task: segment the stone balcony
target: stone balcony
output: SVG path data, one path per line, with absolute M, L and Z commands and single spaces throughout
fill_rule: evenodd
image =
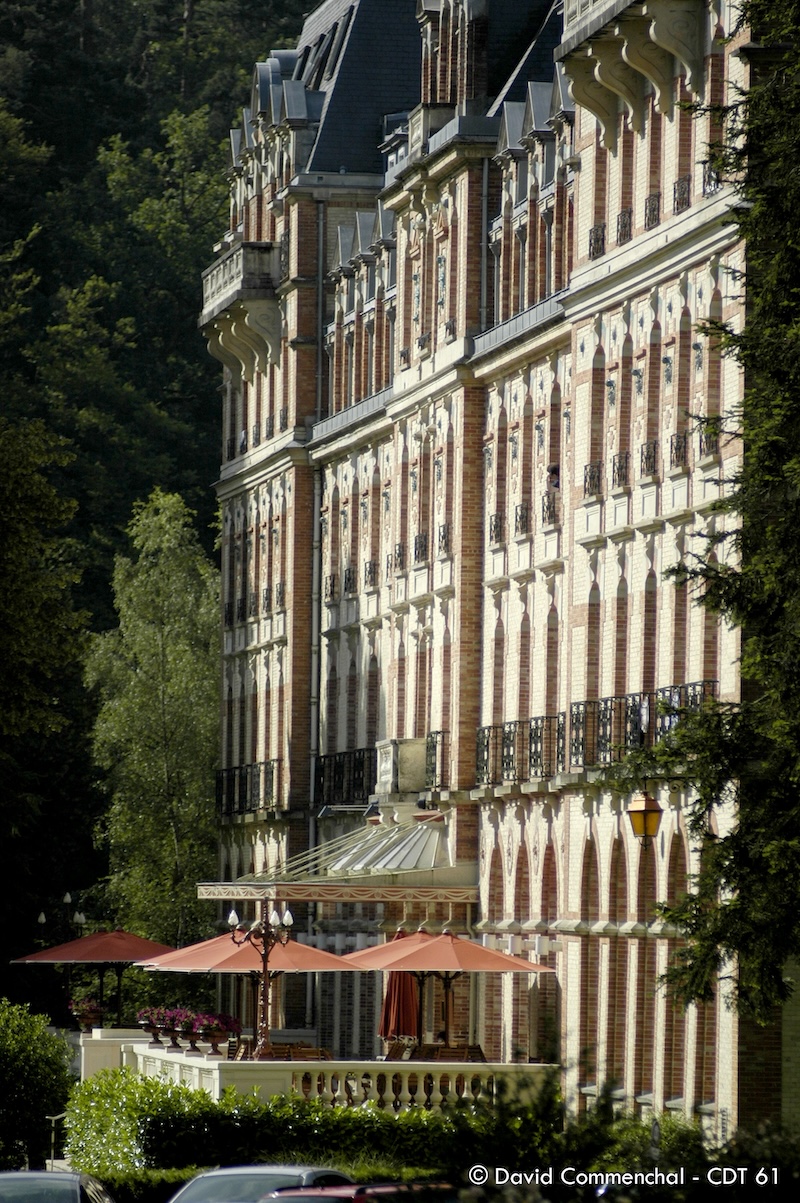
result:
M 277 362 L 279 358 L 281 326 L 281 312 L 275 289 L 281 273 L 281 250 L 277 244 L 238 242 L 228 249 L 202 274 L 203 307 L 198 324 L 208 339 L 210 353 L 230 368 L 235 376 L 242 375 L 251 383 L 257 371 L 264 371 L 269 361 Z

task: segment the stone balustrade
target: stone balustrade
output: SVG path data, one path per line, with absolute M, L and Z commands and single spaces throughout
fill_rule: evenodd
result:
M 512 1096 L 536 1095 L 553 1067 L 539 1064 L 468 1063 L 432 1061 L 319 1060 L 299 1061 L 233 1061 L 210 1055 L 201 1044 L 199 1055 L 138 1044 L 122 1045 L 121 1061 L 145 1076 L 157 1076 L 198 1089 L 205 1089 L 216 1101 L 230 1085 L 243 1095 L 257 1091 L 262 1099 L 276 1094 L 302 1096 L 336 1106 L 361 1106 L 369 1104 L 396 1112 L 421 1107 L 431 1110 L 448 1110 L 461 1101 L 492 1104 L 497 1096 L 501 1080 Z

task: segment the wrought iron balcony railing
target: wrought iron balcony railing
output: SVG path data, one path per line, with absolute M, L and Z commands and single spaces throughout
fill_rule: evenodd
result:
M 270 614 L 272 611 L 272 591 L 271 586 L 264 586 L 262 589 L 262 613 L 266 615 Z
M 257 617 L 259 612 L 258 600 L 259 600 L 257 591 L 251 591 L 249 595 L 248 604 L 248 617 Z
M 622 245 L 630 241 L 632 237 L 633 209 L 628 207 L 621 209 L 617 216 L 617 244 Z
M 599 223 L 590 228 L 589 233 L 589 244 L 588 253 L 590 259 L 595 259 L 605 254 L 606 246 L 606 228 L 605 223 Z
M 699 451 L 701 457 L 705 457 L 718 454 L 719 444 L 718 431 L 706 428 L 700 429 L 699 440 Z
M 564 711 L 557 714 L 531 718 L 528 723 L 528 768 L 527 779 L 549 778 L 566 769 L 566 717 Z
M 288 407 L 282 407 L 279 413 L 279 429 L 281 433 L 288 429 Z
M 323 598 L 325 603 L 330 604 L 334 602 L 336 598 L 336 574 L 329 574 L 325 576 L 323 584 Z
M 558 520 L 558 495 L 554 490 L 549 490 L 542 494 L 541 502 L 542 508 L 542 523 L 544 526 L 557 524 Z
M 423 564 L 427 563 L 428 557 L 428 536 L 427 532 L 420 532 L 414 536 L 414 560 L 415 564 Z
M 234 609 L 233 602 L 224 602 L 223 613 L 224 625 L 230 628 L 233 624 Z
M 269 439 L 273 438 L 275 433 L 275 422 L 274 415 L 270 414 L 267 418 L 266 423 L 266 438 Z
M 448 762 L 449 744 L 449 731 L 440 730 L 427 733 L 426 742 L 425 782 L 427 789 L 446 789 L 449 784 L 449 766 Z
M 660 192 L 656 192 L 649 195 L 645 198 L 644 223 L 645 230 L 649 230 L 657 227 L 660 223 L 660 210 L 661 196 Z
M 704 704 L 716 697 L 718 684 L 716 680 L 709 679 L 690 683 L 657 689 L 655 696 L 656 715 L 655 720 L 657 740 L 667 734 L 680 720 L 681 712 L 700 710 Z
M 494 785 L 527 781 L 553 776 L 566 768 L 566 728 L 565 713 L 555 715 L 541 716 L 526 720 L 515 720 L 478 729 L 476 743 L 476 782 L 480 785 Z
M 379 567 L 377 561 L 373 560 L 364 563 L 364 584 L 365 588 L 373 588 L 378 586 L 379 582 Z
M 282 582 L 277 582 L 274 590 L 275 600 L 275 607 L 276 611 L 281 611 L 285 609 L 286 605 L 286 593 L 285 584 Z
M 614 454 L 612 461 L 612 487 L 617 488 L 626 487 L 629 483 L 629 453 L 626 451 Z
M 244 621 L 246 614 L 246 604 L 244 596 L 236 599 L 236 621 L 240 622 Z
M 449 555 L 451 551 L 450 536 L 450 527 L 448 523 L 439 524 L 438 533 L 437 551 L 439 556 L 445 556 Z
M 681 213 L 690 207 L 691 201 L 691 176 L 687 174 L 680 177 L 676 180 L 673 186 L 673 210 L 674 214 Z
M 529 508 L 527 503 L 521 503 L 516 505 L 515 509 L 514 530 L 515 536 L 527 535 L 529 532 Z
M 703 181 L 702 186 L 703 196 L 707 197 L 717 192 L 722 186 L 722 180 L 718 171 L 714 169 L 709 162 L 703 162 Z
M 489 516 L 489 542 L 493 545 L 497 545 L 503 542 L 504 522 L 504 517 L 502 513 L 494 513 Z
M 357 578 L 356 569 L 352 566 L 345 568 L 343 575 L 343 594 L 349 594 L 355 593 L 357 589 Z
M 688 460 L 688 435 L 685 433 L 673 433 L 670 439 L 670 468 L 686 467 Z
M 406 565 L 406 552 L 405 543 L 396 543 L 394 550 L 394 571 L 397 573 L 404 572 Z
M 649 440 L 641 445 L 640 456 L 640 472 L 642 477 L 652 476 L 656 476 L 658 472 L 658 440 Z
M 615 763 L 636 749 L 649 746 L 661 739 L 680 720 L 681 712 L 696 710 L 716 695 L 717 681 L 708 680 L 658 689 L 653 693 L 635 693 L 592 700 L 573 702 L 570 708 L 569 764 L 573 767 L 595 767 Z
M 478 729 L 476 737 L 476 784 L 481 785 L 499 784 L 503 781 L 502 770 L 502 725 L 490 725 Z
M 317 758 L 315 772 L 317 805 L 342 805 L 350 803 L 364 803 L 375 789 L 377 774 L 377 753 L 375 748 L 371 747 L 325 755 Z
M 259 810 L 272 808 L 279 797 L 280 775 L 280 759 L 218 770 L 216 776 L 216 801 L 218 817 L 226 817 L 252 813 Z
M 602 475 L 603 466 L 602 461 L 596 461 L 585 465 L 584 470 L 583 493 L 585 498 L 592 496 L 599 495 L 602 491 Z

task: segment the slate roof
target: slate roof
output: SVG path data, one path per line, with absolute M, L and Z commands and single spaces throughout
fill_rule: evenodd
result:
M 269 123 L 319 123 L 307 161 L 295 164 L 297 171 L 316 172 L 381 173 L 383 164 L 379 148 L 382 137 L 382 119 L 386 113 L 407 112 L 420 101 L 420 41 L 416 15 L 416 0 L 326 0 L 306 18 L 296 49 L 272 52 L 268 60 L 255 66 L 252 111 L 263 113 Z
M 530 81 L 551 83 L 555 69 L 554 52 L 560 41 L 563 22 L 563 0 L 529 0 L 529 11 L 526 21 L 522 21 L 519 14 L 520 3 L 511 1 L 511 12 L 498 13 L 499 28 L 496 35 L 498 68 L 505 64 L 507 77 L 496 82 L 495 99 L 489 110 L 489 116 L 498 113 L 505 102 L 525 102 L 527 98 L 527 86 Z M 491 27 L 495 20 L 495 6 L 506 7 L 506 0 L 490 0 L 490 51 L 491 47 Z M 513 64 L 508 61 L 508 51 L 516 52 L 517 57 Z M 516 8 L 515 32 L 511 34 L 511 18 Z M 528 46 L 520 59 L 519 50 L 524 44 Z

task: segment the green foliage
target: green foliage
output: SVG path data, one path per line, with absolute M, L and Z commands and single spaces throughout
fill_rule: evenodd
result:
M 31 1166 L 42 1165 L 49 1146 L 50 1126 L 46 1116 L 59 1114 L 65 1106 L 70 1088 L 68 1047 L 61 1038 L 47 1031 L 47 1017 L 31 1014 L 27 1007 L 11 1004 L 6 998 L 0 998 L 0 1080 L 4 1084 L 0 1096 L 0 1169 L 17 1169 L 29 1162 Z
M 103 1175 L 103 1183 L 117 1203 L 168 1203 L 178 1189 L 193 1178 L 198 1171 L 198 1167 L 189 1167 L 185 1169 L 146 1169 L 125 1171 L 110 1170 Z
M 87 679 L 100 701 L 94 736 L 95 756 L 107 775 L 111 803 L 104 827 L 110 855 L 109 893 L 121 923 L 168 942 L 181 943 L 206 932 L 207 917 L 204 905 L 196 900 L 196 882 L 210 875 L 215 844 L 214 774 L 217 758 L 218 576 L 204 555 L 191 524 L 191 514 L 179 497 L 156 490 L 148 501 L 137 506 L 129 530 L 136 559 L 118 557 L 114 577 L 115 604 L 119 615 L 119 628 L 94 637 L 87 660 Z

